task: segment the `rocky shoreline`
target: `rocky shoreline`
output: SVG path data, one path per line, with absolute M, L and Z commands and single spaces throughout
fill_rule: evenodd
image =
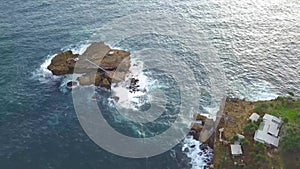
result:
M 73 54 L 72 51 L 68 51 L 57 54 L 51 61 L 51 64 L 47 68 L 53 73 L 51 74 L 59 76 L 76 73 L 84 75 L 77 79 L 78 82 L 73 81 L 68 83 L 67 86 L 70 87 L 78 85 L 86 86 L 89 85 L 93 85 L 110 89 L 112 83 L 123 81 L 129 70 L 130 66 L 130 52 L 124 51 L 125 50 L 112 49 L 107 45 L 102 42 L 95 42 L 90 45 L 82 55 L 77 54 Z
M 87 48 L 83 54 L 75 54 L 71 51 L 67 51 L 59 53 L 51 60 L 51 64 L 47 67 L 52 73 L 53 75 L 62 76 L 70 74 L 83 74 L 74 81 L 69 81 L 66 87 L 71 88 L 79 85 L 84 86 L 88 86 L 92 85 L 105 88 L 106 89 L 111 89 L 113 83 L 117 83 L 125 80 L 125 77 L 128 75 L 131 64 L 130 63 L 130 52 L 117 49 L 112 49 L 107 45 L 102 42 L 94 42 Z M 213 157 L 214 141 L 215 121 L 198 113 L 194 113 L 194 122 L 191 127 L 190 133 L 186 140 L 187 147 L 191 158 L 192 156 L 196 159 L 201 160 L 205 163 L 206 168 L 212 164 L 213 164 L 212 157 Z M 130 84 L 127 88 L 129 92 L 134 93 L 140 91 L 138 83 L 140 79 L 132 78 L 130 80 Z M 225 103 L 232 102 L 239 102 L 239 99 L 227 99 Z M 115 96 L 113 99 L 118 102 L 119 97 Z M 196 144 L 198 149 L 195 148 Z

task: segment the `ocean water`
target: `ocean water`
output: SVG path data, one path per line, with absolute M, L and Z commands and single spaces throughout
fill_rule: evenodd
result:
M 209 96 L 218 96 L 217 99 L 225 94 L 231 96 L 253 100 L 269 99 L 281 95 L 286 95 L 289 90 L 300 96 L 300 68 L 300 2 L 295 0 L 239 1 L 228 0 L 222 1 L 215 0 L 159 1 L 143 1 L 105 0 L 83 1 L 69 0 L 61 1 L 51 0 L 35 1 L 31 0 L 19 1 L 13 0 L 9 1 L 3 0 L 0 6 L 0 54 L 1 58 L 0 85 L 0 168 L 7 169 L 52 169 L 88 168 L 107 169 L 131 169 L 150 168 L 154 169 L 203 168 L 203 161 L 192 152 L 186 156 L 182 151 L 183 143 L 158 156 L 139 159 L 132 159 L 114 155 L 100 148 L 85 134 L 78 121 L 73 105 L 71 92 L 65 88 L 63 84 L 69 77 L 58 77 L 52 76 L 44 69 L 49 63 L 49 58 L 62 51 L 70 49 L 79 53 L 92 41 L 103 41 L 114 47 L 131 51 L 133 59 L 142 60 L 158 54 L 162 57 L 178 59 L 178 62 L 162 63 L 173 68 L 186 68 L 192 72 L 194 76 L 187 76 L 187 80 L 195 79 L 200 91 Z M 214 106 L 205 104 L 212 102 L 204 96 L 199 111 L 213 114 Z M 119 127 L 122 132 L 130 134 L 131 129 Z M 120 122 L 112 120 L 112 124 L 117 128 Z M 119 119 L 112 116 L 108 116 L 114 119 Z

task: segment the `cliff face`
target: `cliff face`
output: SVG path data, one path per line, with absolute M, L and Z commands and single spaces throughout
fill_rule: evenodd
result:
M 74 54 L 70 51 L 60 53 L 53 58 L 48 68 L 54 75 L 63 75 L 76 73 L 80 73 L 85 74 L 78 79 L 80 85 L 94 85 L 110 89 L 112 82 L 118 82 L 124 80 L 126 74 L 129 70 L 130 66 L 130 53 L 122 50 L 112 49 L 108 46 L 101 42 L 97 42 L 90 45 L 82 55 Z
M 210 147 L 213 148 L 214 144 L 214 138 L 213 131 L 215 123 L 213 120 L 213 119 L 208 118 L 198 113 L 195 113 L 194 116 L 195 121 L 196 122 L 192 123 L 191 130 L 189 134 L 193 136 L 193 138 L 206 144 Z

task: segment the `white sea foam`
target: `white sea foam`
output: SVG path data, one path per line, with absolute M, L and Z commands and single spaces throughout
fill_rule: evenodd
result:
M 118 105 L 119 105 L 127 109 L 133 109 L 135 110 L 144 103 L 142 98 L 145 98 L 145 95 L 151 102 L 151 96 L 149 93 L 149 91 L 158 87 L 159 87 L 158 82 L 147 77 L 143 71 L 144 67 L 143 62 L 132 59 L 131 60 L 130 74 L 126 77 L 125 81 L 118 84 L 112 84 L 112 91 L 114 95 L 119 97 Z M 188 151 L 186 153 L 191 160 L 192 169 L 200 169 L 204 168 L 207 164 L 204 160 L 209 160 L 212 156 L 212 150 L 208 151 L 210 153 L 206 154 L 200 148 L 201 142 L 197 141 L 190 137 L 187 137 L 184 142 L 183 150 L 187 149 Z M 66 84 L 70 81 L 76 81 L 76 78 L 81 75 L 68 75 L 64 76 L 62 80 L 60 78 L 62 77 L 52 75 L 52 73 L 47 68 L 50 64 L 52 59 L 56 54 L 54 55 L 49 55 L 34 74 L 42 84 L 47 82 L 59 79 L 61 81 L 60 90 L 63 92 L 67 92 Z M 86 44 L 75 47 L 67 47 L 63 49 L 63 51 L 70 50 L 76 54 L 82 54 L 90 44 Z M 130 84 L 131 78 L 135 78 L 139 80 L 138 84 L 141 91 L 133 92 L 131 93 L 128 88 Z M 114 100 L 110 98 L 109 103 L 110 106 L 114 106 Z M 209 108 L 204 108 L 209 112 L 214 111 Z M 194 148 L 190 147 L 195 144 Z M 143 92 L 144 89 L 147 92 Z
M 233 86 L 231 90 L 232 95 L 231 96 L 231 97 L 235 97 L 243 99 L 244 98 L 249 101 L 268 100 L 274 99 L 278 97 L 279 96 L 275 91 L 274 87 L 269 83 L 263 80 L 253 80 L 253 81 L 251 84 L 251 85 L 240 83 L 232 83 L 231 86 Z
M 68 89 L 70 89 L 67 87 L 67 83 L 71 81 L 76 82 L 77 82 L 78 85 L 79 83 L 79 81 L 77 79 L 83 75 L 81 74 L 73 74 L 71 75 L 65 75 L 61 82 L 61 83 L 59 88 L 61 92 L 65 93 L 69 91 Z M 71 88 L 77 87 L 79 86 L 74 86 Z
M 213 157 L 213 151 L 209 147 L 205 148 L 205 151 L 203 151 L 200 147 L 202 143 L 194 139 L 193 138 L 192 136 L 188 136 L 184 139 L 183 144 L 182 151 L 191 159 L 190 164 L 192 165 L 192 169 L 204 169 L 206 168 L 208 164 L 207 163 L 211 162 L 211 161 Z
M 83 54 L 90 45 L 90 43 L 85 43 L 83 44 L 82 44 L 74 46 L 69 46 L 62 49 L 64 51 L 70 50 L 75 54 L 81 54 L 79 55 Z
M 58 76 L 53 75 L 51 71 L 46 68 L 50 65 L 52 58 L 56 57 L 54 56 L 56 55 L 48 55 L 45 61 L 41 64 L 39 68 L 35 70 L 32 74 L 32 78 L 34 79 L 38 79 L 41 83 L 48 83 L 50 81 L 57 80 L 61 78 Z
M 118 85 L 114 84 L 112 85 L 112 89 L 114 96 L 118 96 L 119 100 L 117 104 L 127 109 L 132 109 L 136 110 L 135 106 L 143 104 L 139 98 L 142 96 L 149 95 L 149 90 L 154 89 L 160 85 L 156 82 L 158 81 L 153 80 L 145 75 L 143 71 L 144 67 L 143 62 L 132 59 L 131 62 L 130 75 L 127 76 L 125 81 Z M 212 160 L 213 154 L 213 150 L 208 147 L 204 152 L 200 147 L 202 143 L 196 140 L 189 136 L 184 139 L 184 144 L 182 149 L 191 160 L 190 164 L 192 165 L 192 169 L 204 169 L 207 165 L 208 162 Z M 146 89 L 146 93 L 142 92 L 130 93 L 128 88 L 127 88 L 130 84 L 130 78 L 135 78 L 139 80 L 139 84 L 141 89 Z M 214 108 L 209 107 L 205 107 L 206 111 L 212 114 L 207 114 L 208 118 L 213 118 L 215 114 L 219 109 L 212 107 Z M 110 98 L 110 107 L 115 105 L 111 103 L 115 101 Z
M 260 81 L 256 83 L 255 82 L 254 87 L 253 86 L 247 96 L 248 97 L 250 101 L 266 100 L 270 100 L 275 98 L 279 96 L 273 91 L 273 90 L 271 86 L 268 82 L 264 81 Z
M 35 70 L 32 74 L 32 78 L 34 79 L 38 79 L 41 83 L 47 83 L 51 81 L 59 80 L 63 77 L 59 76 L 57 76 L 53 75 L 51 71 L 46 68 L 51 64 L 51 60 L 58 54 L 53 54 L 55 55 L 48 55 L 45 60 L 40 66 L 39 68 Z M 62 51 L 70 50 L 75 54 L 82 54 L 87 48 L 90 44 L 81 44 L 76 46 L 63 48 Z
M 149 92 L 151 84 L 155 83 L 155 81 L 151 81 L 144 73 L 143 71 L 144 67 L 143 66 L 143 62 L 134 60 L 135 59 L 131 59 L 131 63 L 130 72 L 128 76 L 126 76 L 125 81 L 118 84 L 112 84 L 112 89 L 113 95 L 119 97 L 118 105 L 122 106 L 123 108 L 137 110 L 137 106 L 138 107 L 144 104 L 145 98 L 149 101 L 151 100 L 151 95 L 149 95 Z M 138 79 L 139 81 L 138 83 L 139 87 L 137 87 L 141 90 L 135 92 L 131 92 L 128 88 L 130 84 L 132 78 Z

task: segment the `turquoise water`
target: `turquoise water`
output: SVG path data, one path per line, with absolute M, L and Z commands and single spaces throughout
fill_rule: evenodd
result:
M 221 63 L 217 65 L 226 76 L 227 82 L 223 89 L 229 95 L 253 100 L 273 98 L 291 91 L 299 95 L 300 81 L 300 54 L 300 3 L 296 1 L 285 1 L 281 0 L 273 1 L 187 1 L 88 1 L 84 2 L 72 0 L 60 1 L 53 0 L 35 1 L 11 1 L 3 0 L 0 6 L 0 53 L 1 58 L 0 69 L 0 168 L 9 169 L 48 169 L 53 168 L 57 169 L 70 168 L 132 169 L 149 168 L 161 169 L 190 168 L 184 158 L 180 144 L 171 151 L 158 156 L 145 159 L 130 159 L 117 156 L 107 152 L 94 144 L 84 132 L 78 122 L 72 103 L 71 93 L 60 89 L 62 79 L 48 78 L 39 67 L 51 56 L 63 50 L 70 49 L 77 49 L 91 41 L 104 41 L 113 46 L 131 51 L 137 54 L 144 49 L 162 49 L 172 51 L 186 59 L 200 84 L 206 84 L 207 76 L 204 74 L 211 71 L 206 70 L 200 62 L 211 56 L 204 52 L 208 43 Z M 192 45 L 193 40 L 200 40 L 207 43 Z M 200 48 L 198 52 L 191 51 L 195 48 Z M 195 58 L 200 58 L 199 64 Z M 146 26 L 151 23 L 150 28 Z

